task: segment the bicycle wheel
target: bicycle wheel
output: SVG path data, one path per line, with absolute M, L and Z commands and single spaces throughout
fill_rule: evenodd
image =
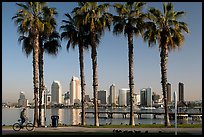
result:
M 32 131 L 34 129 L 34 125 L 32 123 L 28 123 L 26 124 L 26 128 L 28 131 Z
M 20 131 L 21 128 L 19 123 L 14 123 L 13 126 L 13 130 L 16 131 Z

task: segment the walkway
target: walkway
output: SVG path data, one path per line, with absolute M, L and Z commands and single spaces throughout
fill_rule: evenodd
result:
M 35 128 L 34 132 L 38 131 L 39 132 L 49 131 L 50 132 L 112 132 L 117 130 L 118 131 L 136 131 L 140 131 L 142 133 L 148 132 L 149 133 L 153 133 L 166 132 L 164 133 L 171 132 L 175 132 L 175 129 L 173 128 L 92 128 L 80 127 L 73 126 L 69 127 L 46 127 L 48 128 L 43 127 L 39 128 Z M 202 128 L 178 128 L 177 131 L 179 133 L 189 133 L 193 135 L 202 135 Z M 13 128 L 4 128 L 3 127 L 2 132 L 3 135 L 13 133 L 15 134 L 16 132 L 11 129 Z M 25 129 L 22 130 L 18 132 L 29 132 Z

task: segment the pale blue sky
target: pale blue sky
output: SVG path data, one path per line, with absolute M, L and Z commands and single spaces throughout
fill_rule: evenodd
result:
M 167 76 L 168 80 L 172 85 L 172 96 L 174 91 L 178 91 L 178 83 L 180 82 L 184 83 L 184 95 L 185 100 L 198 100 L 202 99 L 202 2 L 174 2 L 175 11 L 185 11 L 188 13 L 181 19 L 187 23 L 190 30 L 190 34 L 185 34 L 185 40 L 181 50 L 169 53 L 169 58 L 167 66 Z M 13 2 L 3 2 L 2 5 L 2 80 L 2 101 L 6 101 L 17 102 L 20 92 L 24 91 L 27 98 L 31 101 L 33 97 L 33 78 L 32 55 L 27 58 L 25 54 L 23 54 L 21 46 L 17 40 L 19 36 L 17 32 L 17 28 L 11 18 L 14 16 L 19 7 Z M 112 32 L 105 31 L 104 37 L 102 37 L 98 50 L 98 74 L 99 90 L 105 90 L 109 91 L 109 87 L 113 82 L 116 86 L 117 93 L 120 88 L 128 88 L 128 58 L 127 39 L 123 36 L 116 36 L 112 34 Z M 158 46 L 156 45 L 152 48 L 148 48 L 147 44 L 140 37 L 138 38 L 134 37 L 134 71 L 135 93 L 139 93 L 140 88 L 152 87 L 152 91 L 162 95 L 161 89 L 160 60 Z M 57 80 L 61 82 L 63 93 L 69 90 L 69 84 L 72 76 L 76 76 L 79 77 L 79 64 L 78 47 L 74 50 L 70 49 L 67 53 L 66 46 L 67 41 L 61 41 L 62 48 L 59 52 L 58 56 L 54 57 L 47 55 L 44 58 L 44 71 L 45 83 L 50 90 L 53 80 Z M 76 2 L 51 2 L 47 4 L 52 7 L 56 7 L 59 14 L 56 19 L 58 23 L 58 29 L 62 24 L 62 19 L 65 19 L 64 13 L 70 13 L 77 4 Z M 86 93 L 93 97 L 92 86 L 92 75 L 91 50 L 84 52 L 85 60 L 84 59 L 85 66 Z M 159 2 L 148 2 L 146 6 L 150 6 L 163 10 L 163 3 Z M 113 11 L 112 7 L 109 11 Z

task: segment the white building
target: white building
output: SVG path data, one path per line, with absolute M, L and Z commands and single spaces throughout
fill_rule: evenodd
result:
M 20 92 L 20 95 L 18 101 L 18 106 L 21 107 L 27 107 L 28 105 L 28 101 L 25 97 L 25 93 L 24 92 Z
M 127 106 L 127 100 L 126 102 L 127 99 L 127 95 L 126 97 L 127 93 L 127 92 L 131 91 L 127 88 L 123 88 L 119 90 L 119 106 Z
M 63 103 L 62 94 L 62 89 L 61 85 L 59 81 L 53 81 L 51 88 L 51 95 L 52 101 L 51 99 L 52 105 L 57 104 L 62 104 Z
M 140 105 L 140 95 L 138 94 L 133 94 L 134 101 L 134 105 Z
M 110 86 L 110 90 L 109 103 L 110 105 L 115 104 L 116 104 L 116 89 L 115 84 L 113 84 Z
M 75 77 L 73 76 L 70 83 L 70 105 L 74 105 L 76 102 L 76 104 L 80 104 L 81 102 L 81 92 L 80 81 L 78 77 Z

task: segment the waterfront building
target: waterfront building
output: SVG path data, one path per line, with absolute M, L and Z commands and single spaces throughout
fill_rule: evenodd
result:
M 126 92 L 126 100 L 127 106 L 130 106 L 130 92 L 128 92 L 130 91 Z
M 106 91 L 105 90 L 102 90 L 98 91 L 98 101 L 99 101 L 101 105 L 106 105 L 107 104 L 106 97 Z
M 68 90 L 64 95 L 64 101 L 65 105 L 70 105 L 70 92 Z
M 167 103 L 169 104 L 171 101 L 171 84 L 169 83 L 167 83 Z
M 110 106 L 111 105 L 116 104 L 116 89 L 115 84 L 113 84 L 110 86 L 110 90 L 109 101 Z
M 47 105 L 51 105 L 51 103 L 52 95 L 49 93 L 48 92 L 46 96 L 47 98 L 47 102 L 46 103 Z
M 18 101 L 18 106 L 21 107 L 27 107 L 28 105 L 28 101 L 25 97 L 25 93 L 24 92 L 20 92 L 20 95 Z
M 158 107 L 163 107 L 163 101 L 162 96 L 161 96 L 158 94 L 154 92 L 153 93 L 152 98 L 152 102 L 153 104 L 152 105 L 157 108 Z
M 79 104 L 81 104 L 81 92 L 80 81 L 78 77 L 72 76 L 72 78 L 70 84 L 70 105 Z
M 179 102 L 185 101 L 184 100 L 184 84 L 180 82 L 179 83 Z
M 52 97 L 51 104 L 53 105 L 58 104 L 62 104 L 63 103 L 62 100 L 62 89 L 61 85 L 59 81 L 53 81 L 51 88 L 51 99 Z
M 127 106 L 127 92 L 129 92 L 129 89 L 127 88 L 123 88 L 119 90 L 119 94 L 118 98 L 119 106 Z
M 91 101 L 89 95 L 85 95 L 85 102 L 90 102 Z
M 151 88 L 144 88 L 140 90 L 140 105 L 144 107 L 151 107 L 152 105 L 152 93 Z
M 137 104 L 137 106 L 140 105 L 140 95 L 139 94 L 135 94 L 134 92 L 133 96 L 134 102 L 135 107 Z

